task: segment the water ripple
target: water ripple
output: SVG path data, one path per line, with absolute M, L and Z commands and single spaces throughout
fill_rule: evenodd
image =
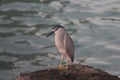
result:
M 54 36 L 46 37 L 47 33 L 52 30 L 52 28 L 55 24 L 59 24 L 63 25 L 72 38 L 74 42 L 75 48 L 75 63 L 85 64 L 89 65 L 88 64 L 93 66 L 104 70 L 116 75 L 120 76 L 119 72 L 120 63 L 119 65 L 120 57 L 119 55 L 120 51 L 120 9 L 119 5 L 120 1 L 118 0 L 63 0 L 34 0 L 36 1 L 30 0 L 15 0 L 11 1 L 5 0 L 0 2 L 0 66 L 0 79 L 2 80 L 6 80 L 15 78 L 16 76 L 22 72 L 38 70 L 41 69 L 54 67 L 58 65 L 60 60 L 60 54 L 55 46 L 54 40 Z

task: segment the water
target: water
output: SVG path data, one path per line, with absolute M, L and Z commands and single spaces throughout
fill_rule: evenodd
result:
M 45 36 L 51 29 L 55 24 L 62 24 L 66 29 L 72 38 L 74 42 L 75 48 L 75 59 L 74 63 L 80 64 L 82 61 L 84 65 L 85 64 L 93 66 L 104 70 L 112 74 L 120 76 L 120 6 L 120 1 L 118 0 L 63 0 L 19 0 L 1 0 L 0 3 L 0 80 L 13 80 L 18 75 L 22 72 L 28 72 L 42 69 L 54 67 L 58 65 L 60 60 L 60 55 L 57 50 L 54 44 L 54 36 L 52 36 L 48 38 Z

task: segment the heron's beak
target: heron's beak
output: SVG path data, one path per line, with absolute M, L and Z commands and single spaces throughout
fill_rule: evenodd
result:
M 47 37 L 53 34 L 55 32 L 53 31 L 50 32 L 46 35 Z

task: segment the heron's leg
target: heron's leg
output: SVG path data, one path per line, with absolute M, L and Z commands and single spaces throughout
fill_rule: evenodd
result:
M 64 57 L 65 56 L 61 55 L 60 65 L 58 66 L 62 67 L 63 62 L 64 58 Z
M 67 62 L 65 66 L 66 69 L 68 69 L 68 67 L 69 63 Z
M 70 57 L 67 57 L 66 60 L 66 69 L 69 67 L 67 66 L 72 64 L 71 58 L 70 60 Z

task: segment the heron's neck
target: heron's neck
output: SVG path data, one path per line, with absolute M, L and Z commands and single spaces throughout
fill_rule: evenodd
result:
M 55 35 L 60 37 L 61 36 L 65 37 L 63 35 L 65 34 L 65 30 L 62 28 L 58 29 L 55 33 Z

